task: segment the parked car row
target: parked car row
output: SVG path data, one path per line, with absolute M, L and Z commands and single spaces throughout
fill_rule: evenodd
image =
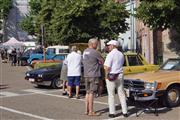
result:
M 42 80 L 38 80 L 41 79 L 38 77 L 43 75 L 41 74 L 46 74 L 50 75 L 47 77 L 54 78 L 52 77 L 56 76 L 60 77 L 60 71 L 55 70 L 60 67 L 61 67 L 62 60 L 59 60 L 59 56 L 60 55 L 56 55 L 52 60 L 47 60 L 44 64 L 44 61 L 42 60 L 36 60 L 33 62 L 37 63 L 35 67 L 34 65 L 35 68 L 39 68 L 31 71 L 28 71 L 26 75 L 26 79 L 31 79 L 30 81 L 35 84 L 40 85 L 44 84 L 43 81 L 47 82 L 48 81 L 54 82 L 54 79 L 50 79 L 44 80 L 44 77 L 41 78 Z M 157 65 L 148 64 L 145 60 L 141 54 L 134 53 L 128 52 L 126 53 L 124 53 L 125 59 L 124 66 L 123 64 L 124 73 L 125 75 L 129 74 L 145 72 L 150 71 L 154 71 L 158 69 L 160 67 Z M 50 71 L 53 70 L 58 72 L 51 72 L 54 74 L 49 74 L 49 69 Z M 67 54 L 63 54 L 64 56 L 65 58 Z M 56 84 L 55 88 L 59 87 Z M 53 67 L 57 65 L 58 67 Z M 51 64 L 49 63 L 53 63 L 53 65 Z M 52 85 L 54 84 L 50 84 L 48 85 Z M 33 78 L 34 80 L 34 81 L 32 80 Z M 56 59 L 57 57 L 58 59 Z M 42 67 L 44 68 L 41 68 Z
M 166 104 L 166 105 L 171 107 L 178 106 L 180 103 L 180 59 L 170 59 L 164 63 L 157 71 L 138 74 L 134 74 L 125 76 L 125 80 L 124 84 L 126 92 L 127 94 L 128 92 L 128 98 L 132 98 L 133 91 L 138 89 L 139 90 L 147 90 L 147 89 L 151 90 L 153 85 L 153 82 L 156 81 L 158 82 L 158 96 L 164 99 L 161 100 Z M 33 84 L 37 84 L 38 86 L 42 85 L 46 85 L 50 86 L 54 88 L 59 88 L 60 86 L 60 73 L 62 65 L 62 63 L 60 63 L 55 65 L 37 69 L 26 72 L 26 76 L 25 79 L 33 83 Z M 135 84 L 134 85 L 132 89 L 131 83 Z

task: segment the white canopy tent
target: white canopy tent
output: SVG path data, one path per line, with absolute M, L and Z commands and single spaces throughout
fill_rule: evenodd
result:
M 24 43 L 23 43 L 19 41 L 13 37 L 11 38 L 6 42 L 1 45 L 5 46 L 18 47 L 24 46 Z

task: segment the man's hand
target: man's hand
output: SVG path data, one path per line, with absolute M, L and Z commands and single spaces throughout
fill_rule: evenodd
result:
M 105 81 L 108 77 L 108 74 L 110 70 L 110 67 L 104 65 L 105 75 Z

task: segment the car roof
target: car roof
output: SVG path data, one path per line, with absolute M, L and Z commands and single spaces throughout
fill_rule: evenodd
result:
M 137 55 L 138 53 L 133 52 L 129 51 L 127 52 L 123 52 L 124 55 Z

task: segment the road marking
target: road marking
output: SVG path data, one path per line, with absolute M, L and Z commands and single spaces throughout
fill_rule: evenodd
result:
M 22 91 L 37 93 L 41 93 L 48 92 L 44 90 L 32 89 L 26 89 Z
M 0 109 L 1 109 L 15 113 L 21 114 L 27 116 L 40 119 L 43 120 L 54 120 L 52 119 L 40 116 L 35 115 L 30 113 L 23 112 L 13 109 L 1 106 L 0 105 Z
M 26 89 L 21 91 L 29 92 L 27 93 L 20 93 L 22 94 L 18 93 L 15 93 L 6 91 L 0 92 L 0 98 L 10 97 L 14 97 L 21 96 L 30 95 L 44 93 L 49 93 L 61 91 L 62 90 L 50 90 L 52 91 L 48 90 L 44 90 L 30 89 Z
M 31 69 L 32 71 L 32 68 L 28 66 L 25 67 L 30 71 Z
M 11 97 L 14 96 L 18 96 L 20 95 L 12 92 L 8 92 L 4 91 L 6 92 L 0 92 L 0 95 L 5 96 Z

